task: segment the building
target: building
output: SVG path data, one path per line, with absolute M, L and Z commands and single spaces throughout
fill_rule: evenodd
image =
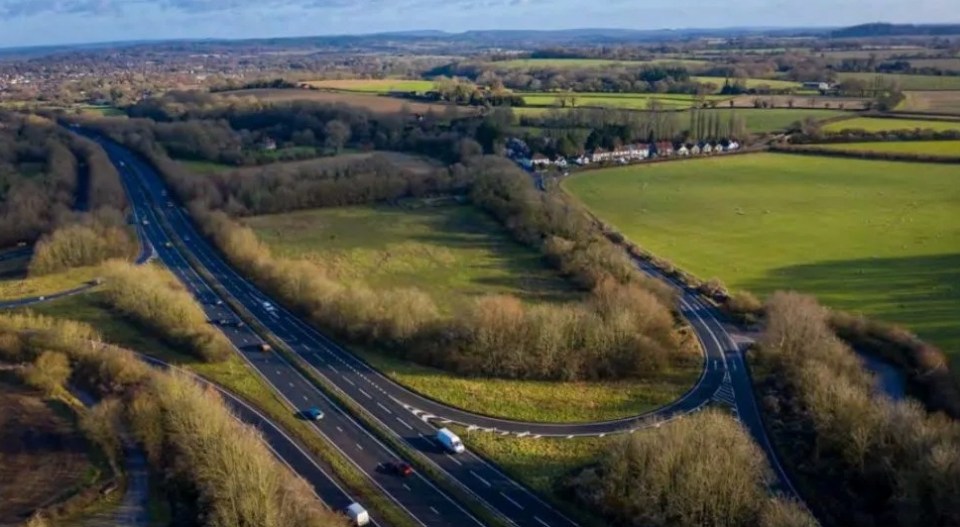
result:
M 530 158 L 530 163 L 532 167 L 545 167 L 551 165 L 552 161 L 547 157 L 541 154 L 537 153 Z
M 676 150 L 676 154 L 679 156 L 689 156 L 690 154 L 690 150 L 688 146 L 684 144 L 683 144 Z

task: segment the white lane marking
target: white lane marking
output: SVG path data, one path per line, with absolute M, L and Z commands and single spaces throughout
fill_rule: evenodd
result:
M 446 454 L 448 458 L 454 462 L 458 465 L 462 466 L 462 463 L 458 460 L 457 460 L 455 456 L 448 454 Z
M 276 373 L 279 375 L 282 374 L 282 371 L 278 369 L 277 371 L 276 369 Z
M 372 399 L 372 396 L 370 395 L 362 389 L 358 389 L 363 395 L 370 399 Z
M 521 510 L 524 510 L 524 507 L 519 504 L 519 503 L 512 499 L 504 493 L 500 492 L 498 493 L 502 496 L 512 504 Z
M 408 428 L 408 429 L 413 430 L 413 427 L 411 426 L 400 418 L 398 417 L 395 419 L 398 421 Z
M 441 514 L 432 506 L 429 507 L 431 511 L 438 515 Z
M 354 382 L 353 382 L 345 376 L 343 375 L 340 376 L 348 383 L 352 386 L 356 386 Z
M 359 450 L 363 450 L 363 447 L 358 443 L 355 444 L 356 446 Z
M 309 400 L 307 396 L 303 395 L 302 398 L 306 401 L 308 401 Z
M 288 383 L 291 388 L 295 386 L 294 385 L 292 382 L 290 382 Z
M 376 404 L 382 409 L 387 412 L 387 413 L 392 415 L 392 412 L 386 407 L 382 404 L 378 402 Z
M 534 520 L 546 527 L 550 527 L 550 525 L 539 518 L 535 516 L 534 515 Z
M 406 484 L 405 483 L 401 485 L 408 491 L 411 491 L 410 487 Z
M 488 487 L 492 487 L 492 485 L 486 480 L 474 472 L 475 471 L 469 470 L 470 474 L 472 475 L 483 483 Z
M 343 430 L 340 426 L 336 426 L 337 430 L 341 432 L 343 432 Z

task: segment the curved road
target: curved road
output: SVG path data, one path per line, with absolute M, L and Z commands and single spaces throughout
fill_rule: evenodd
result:
M 525 423 L 488 417 L 452 408 L 414 393 L 392 381 L 273 301 L 250 282 L 238 274 L 200 234 L 180 207 L 167 206 L 167 190 L 161 179 L 151 167 L 129 152 L 112 144 L 107 145 L 111 158 L 132 169 L 120 171 L 143 185 L 144 193 L 134 192 L 133 201 L 139 209 L 153 209 L 164 217 L 177 237 L 215 280 L 264 326 L 304 360 L 314 371 L 364 407 L 387 428 L 415 448 L 494 509 L 518 524 L 541 525 L 569 525 L 573 523 L 484 460 L 468 452 L 462 456 L 452 457 L 441 452 L 429 437 L 436 431 L 432 424 L 454 422 L 485 432 L 526 436 L 554 436 L 603 435 L 628 432 L 661 423 L 698 409 L 713 401 L 728 405 L 766 453 L 776 476 L 775 487 L 788 496 L 798 498 L 766 435 L 754 395 L 742 348 L 748 339 L 720 323 L 716 310 L 700 298 L 697 293 L 674 284 L 681 292 L 680 309 L 696 332 L 705 352 L 705 368 L 696 385 L 681 399 L 648 414 L 615 421 L 571 424 Z M 176 274 L 188 274 L 191 269 L 185 260 L 160 256 Z M 157 247 L 163 233 L 148 229 L 146 235 Z M 276 360 L 256 353 L 247 355 L 251 363 Z M 637 262 L 643 270 L 661 279 L 667 280 L 648 264 Z M 232 315 L 224 306 L 216 306 L 210 316 Z M 211 291 L 196 291 L 198 297 L 208 301 L 217 296 Z M 192 289 L 203 281 L 197 276 L 184 282 Z M 282 379 L 267 379 L 283 393 Z M 264 306 L 269 301 L 276 307 Z

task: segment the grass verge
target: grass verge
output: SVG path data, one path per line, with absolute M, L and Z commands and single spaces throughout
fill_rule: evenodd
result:
M 0 300 L 9 300 L 50 294 L 78 287 L 98 276 L 99 267 L 81 267 L 58 273 L 36 277 L 28 277 L 21 275 L 0 280 Z

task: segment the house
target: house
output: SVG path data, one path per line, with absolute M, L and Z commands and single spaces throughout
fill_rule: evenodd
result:
M 530 164 L 534 167 L 543 167 L 551 165 L 552 163 L 550 159 L 542 154 L 536 153 L 530 159 Z
M 631 159 L 635 160 L 639 160 L 646 159 L 649 155 L 649 149 L 648 145 L 644 144 L 632 144 L 627 147 L 628 154 L 626 155 Z
M 700 142 L 699 147 L 700 153 L 706 155 L 706 154 L 710 154 L 713 152 L 713 148 L 709 142 L 703 141 L 704 142 Z
M 699 144 L 691 144 L 688 148 L 690 155 L 699 155 L 703 152 Z
M 594 149 L 590 157 L 591 162 L 596 163 L 602 162 L 610 158 L 610 153 L 604 149 L 599 147 Z
M 263 150 L 272 151 L 277 149 L 277 144 L 275 140 L 271 138 L 267 137 L 268 138 L 264 138 L 260 145 Z
M 687 145 L 682 145 L 676 150 L 676 154 L 679 156 L 688 156 L 690 155 L 690 151 Z
M 815 81 L 813 82 L 803 82 L 803 87 L 809 89 L 815 89 L 823 93 L 827 92 L 831 90 L 833 86 L 829 82 L 819 81 Z
M 656 155 L 660 157 L 668 157 L 674 154 L 674 148 L 672 143 L 668 141 L 662 141 L 657 143 L 656 144 Z
M 560 168 L 565 168 L 569 165 L 568 164 L 567 160 L 563 157 L 562 156 L 558 156 L 553 162 L 554 165 Z
M 727 146 L 726 149 L 728 151 L 734 151 L 739 149 L 740 145 L 737 141 L 731 140 Z
M 589 164 L 591 161 L 590 157 L 582 154 L 581 155 L 573 159 L 573 162 L 577 164 L 578 165 L 583 166 Z

